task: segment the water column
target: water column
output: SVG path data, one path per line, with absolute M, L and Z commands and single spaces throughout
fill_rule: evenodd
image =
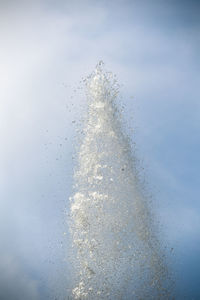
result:
M 79 151 L 77 165 L 74 172 L 74 193 L 71 199 L 71 232 L 74 248 L 74 266 L 76 274 L 72 295 L 72 299 L 171 299 L 166 288 L 167 272 L 159 242 L 157 238 L 149 201 L 143 194 L 139 183 L 135 161 L 128 138 L 123 132 L 120 117 L 121 112 L 117 106 L 117 98 L 119 86 L 112 73 L 105 71 L 101 61 L 86 81 L 88 104 L 88 110 L 83 132 L 83 137 Z

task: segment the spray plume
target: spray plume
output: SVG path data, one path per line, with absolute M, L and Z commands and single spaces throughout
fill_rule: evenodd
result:
M 77 164 L 74 174 L 75 190 L 71 199 L 71 233 L 76 256 L 73 263 L 76 271 L 76 278 L 72 292 L 72 299 L 154 299 L 171 299 L 167 290 L 167 271 L 159 242 L 156 233 L 149 202 L 141 191 L 141 186 L 139 182 L 134 158 L 128 137 L 123 132 L 119 110 L 117 106 L 117 98 L 119 86 L 112 73 L 105 71 L 101 61 L 86 81 L 88 104 L 88 109 L 84 133 L 78 154 Z

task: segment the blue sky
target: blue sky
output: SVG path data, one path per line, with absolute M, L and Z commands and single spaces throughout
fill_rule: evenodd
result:
M 137 154 L 144 168 L 149 190 L 155 200 L 158 216 L 164 235 L 163 239 L 173 250 L 172 263 L 176 285 L 176 299 L 200 299 L 200 263 L 199 259 L 200 247 L 199 158 L 200 106 L 199 95 L 200 5 L 199 1 L 164 1 L 160 0 L 124 1 L 75 1 L 0 1 L 1 64 L 0 113 L 1 126 L 0 131 L 1 139 L 0 160 L 2 165 L 1 173 L 0 228 L 1 235 L 0 256 L 0 299 L 47 299 L 49 295 L 60 294 L 61 300 L 70 277 L 67 262 L 62 262 L 66 256 L 68 239 L 63 234 L 67 229 L 64 212 L 68 205 L 68 198 L 72 190 L 73 156 L 77 124 L 85 107 L 85 99 L 79 83 L 81 79 L 91 73 L 98 61 L 102 59 L 106 63 L 106 67 L 117 75 L 121 88 L 122 101 L 125 106 L 124 118 L 129 126 L 135 128 L 135 133 L 131 138 L 137 142 Z

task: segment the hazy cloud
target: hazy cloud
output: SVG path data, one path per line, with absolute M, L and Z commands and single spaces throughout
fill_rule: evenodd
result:
M 59 271 L 65 254 L 60 245 L 66 226 L 63 212 L 71 191 L 72 171 L 72 155 L 75 130 L 72 126 L 72 121 L 78 121 L 84 99 L 81 92 L 73 92 L 79 85 L 81 78 L 88 75 L 100 59 L 104 60 L 108 68 L 118 75 L 120 83 L 125 84 L 122 88 L 123 101 L 126 105 L 126 120 L 133 126 L 133 119 L 139 128 L 136 133 L 140 155 L 149 166 L 149 181 L 157 186 L 161 217 L 171 240 L 179 239 L 180 245 L 191 242 L 195 249 L 195 238 L 199 229 L 200 208 L 197 200 L 199 181 L 198 158 L 200 147 L 198 136 L 199 128 L 199 48 L 200 44 L 199 35 L 200 26 L 198 1 L 105 1 L 1 1 L 1 33 L 0 77 L 1 81 L 0 97 L 1 141 L 0 160 L 2 164 L 2 196 L 0 202 L 0 219 L 2 243 L 0 261 L 2 272 L 0 279 L 1 299 L 39 299 L 51 286 L 49 275 L 54 274 L 54 279 L 62 283 L 57 283 L 57 292 L 65 291 L 64 280 Z M 134 117 L 130 111 L 134 105 L 135 109 Z M 62 276 L 67 279 L 68 273 Z M 131 101 L 130 96 L 136 97 Z

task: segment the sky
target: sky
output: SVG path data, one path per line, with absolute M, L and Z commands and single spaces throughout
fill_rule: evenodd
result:
M 116 74 L 121 87 L 121 100 L 124 105 L 124 120 L 134 131 L 130 131 L 131 141 L 136 142 L 138 159 L 143 167 L 147 187 L 155 202 L 157 214 L 163 233 L 163 240 L 172 250 L 170 267 L 173 271 L 176 299 L 200 299 L 200 209 L 199 194 L 200 178 L 199 174 L 200 130 L 199 72 L 200 58 L 200 1 L 172 0 L 126 0 L 40 1 L 4 1 L 0 0 L 0 66 L 0 136 L 1 140 L 0 155 L 1 170 L 0 197 L 0 299 L 11 300 L 63 298 L 70 286 L 70 268 L 68 264 L 67 244 L 70 243 L 66 218 L 69 207 L 68 198 L 72 192 L 74 156 L 77 141 L 76 131 L 81 125 L 81 118 L 87 106 L 80 81 L 92 72 L 99 60 L 104 60 L 107 69 Z

